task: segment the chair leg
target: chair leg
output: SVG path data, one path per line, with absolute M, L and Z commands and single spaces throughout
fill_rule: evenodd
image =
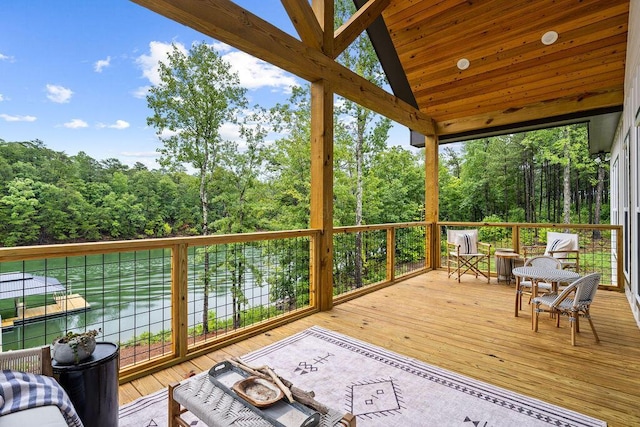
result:
M 590 316 L 588 309 L 585 312 L 585 316 L 588 320 L 590 324 L 592 331 L 594 335 L 595 339 L 597 343 L 600 341 L 595 329 L 594 325 Z
M 531 304 L 532 316 L 532 328 L 534 332 L 538 332 L 538 309 L 539 305 L 540 304 L 536 303 L 535 304 Z
M 573 313 L 572 312 L 569 318 L 571 329 L 571 342 L 572 346 L 576 346 L 576 328 L 577 324 L 575 314 Z
M 519 313 L 519 309 L 521 309 L 521 294 L 518 286 L 516 285 L 515 305 L 515 309 L 514 316 L 517 317 L 518 317 Z

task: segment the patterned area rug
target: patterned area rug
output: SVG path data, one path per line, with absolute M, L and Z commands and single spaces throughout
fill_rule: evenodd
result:
M 244 356 L 242 360 L 254 366 L 267 365 L 299 388 L 315 391 L 317 401 L 356 415 L 358 427 L 379 426 L 459 426 L 463 427 L 538 426 L 563 426 L 567 427 L 606 426 L 605 422 L 553 405 L 459 375 L 319 327 L 313 327 L 304 331 Z M 160 391 L 120 408 L 120 427 L 163 427 L 167 425 L 166 391 Z M 192 426 L 204 426 L 194 417 L 189 417 Z

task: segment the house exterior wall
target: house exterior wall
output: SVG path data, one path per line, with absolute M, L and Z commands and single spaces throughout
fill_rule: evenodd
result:
M 630 4 L 624 92 L 625 93 L 624 110 L 611 149 L 611 223 L 623 225 L 624 254 L 623 271 L 626 293 L 636 321 L 640 325 L 640 227 L 640 59 L 640 0 L 631 0 Z

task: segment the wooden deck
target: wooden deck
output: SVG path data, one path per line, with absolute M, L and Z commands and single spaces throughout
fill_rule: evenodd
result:
M 531 331 L 531 316 L 527 306 L 518 318 L 513 316 L 514 285 L 490 283 L 466 275 L 459 284 L 441 271 L 434 271 L 337 306 L 330 311 L 319 313 L 182 364 L 122 385 L 119 396 L 121 405 L 158 390 L 173 381 L 179 381 L 192 372 L 208 370 L 214 363 L 230 356 L 239 356 L 314 325 L 330 329 L 450 370 L 605 420 L 612 426 L 640 426 L 640 330 L 634 320 L 624 293 L 600 290 L 592 308 L 592 315 L 601 342 L 596 344 L 587 323 L 583 324 L 575 347 L 571 346 L 567 319 L 563 319 L 560 329 L 556 329 L 552 320 L 542 317 L 538 334 Z

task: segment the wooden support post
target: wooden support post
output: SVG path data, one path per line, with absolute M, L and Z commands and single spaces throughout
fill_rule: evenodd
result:
M 435 135 L 425 136 L 425 220 L 431 228 L 431 233 L 425 233 L 430 237 L 428 242 L 426 242 L 426 257 L 432 269 L 440 267 L 440 236 L 438 232 L 437 224 L 439 217 L 439 201 L 438 174 L 439 162 L 438 157 L 439 153 L 438 148 L 438 139 Z
M 322 49 L 323 54 L 329 58 L 333 58 L 334 27 L 334 0 L 312 0 L 311 5 L 314 12 L 323 32 Z
M 172 321 L 172 340 L 173 352 L 176 357 L 184 357 L 187 353 L 187 340 L 188 336 L 187 332 L 188 308 L 187 300 L 188 290 L 188 248 L 186 243 L 182 243 L 173 246 L 172 251 Z
M 333 93 L 328 82 L 322 80 L 311 83 L 311 186 L 310 227 L 322 230 L 316 245 L 317 250 L 312 259 L 312 292 L 316 296 L 311 298 L 317 303 L 316 307 L 323 311 L 330 310 L 333 304 L 333 178 Z

